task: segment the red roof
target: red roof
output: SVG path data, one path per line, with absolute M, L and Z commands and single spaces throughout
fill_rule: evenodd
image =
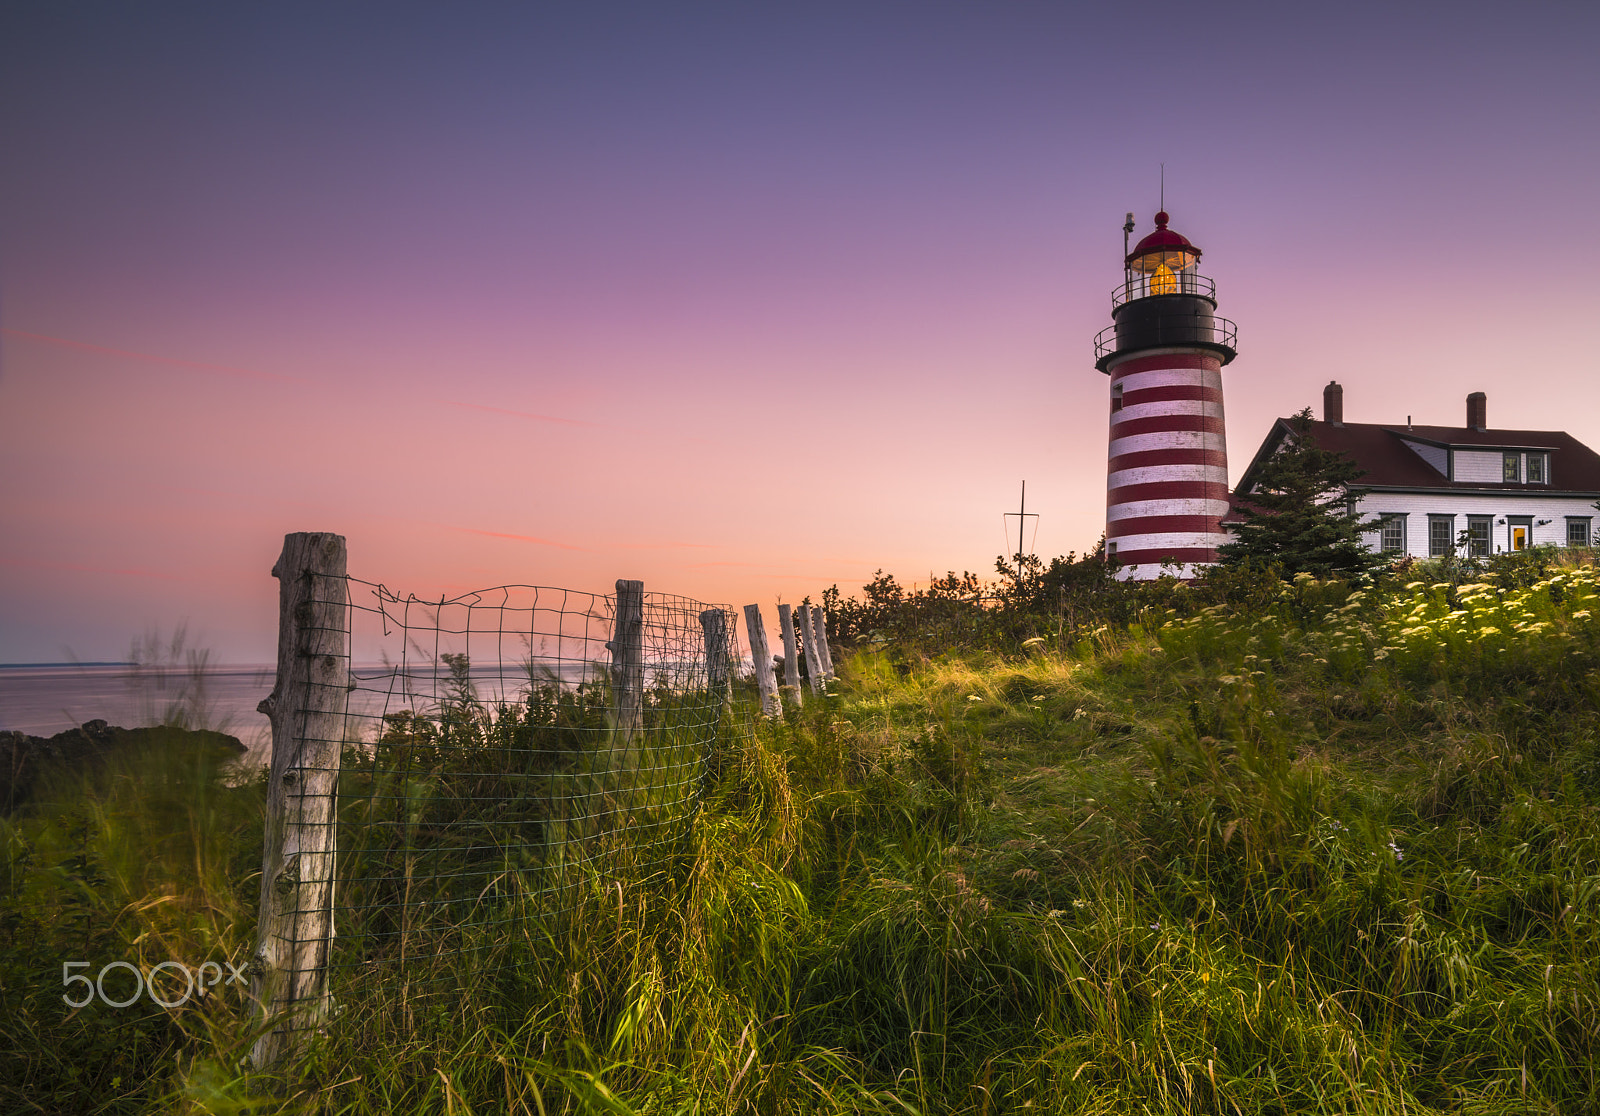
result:
M 1187 250 L 1198 258 L 1203 253 L 1185 237 L 1166 228 L 1169 216 L 1164 210 L 1156 214 L 1157 229 L 1143 238 L 1126 258 L 1126 262 L 1130 263 L 1136 258 L 1154 250 Z
M 1482 430 L 1466 427 L 1415 426 L 1405 427 L 1358 423 L 1331 424 L 1320 420 L 1309 423 L 1309 434 L 1321 448 L 1346 454 L 1367 472 L 1355 484 L 1361 488 L 1429 489 L 1443 491 L 1511 490 L 1531 494 L 1579 493 L 1586 496 L 1600 494 L 1600 455 L 1562 431 Z M 1555 483 L 1546 485 L 1511 482 L 1456 481 L 1448 479 L 1405 444 L 1407 439 L 1427 445 L 1500 449 L 1541 449 L 1550 452 L 1550 475 Z M 1245 494 L 1260 464 L 1272 453 L 1289 430 L 1288 419 L 1278 419 L 1241 479 L 1235 492 Z

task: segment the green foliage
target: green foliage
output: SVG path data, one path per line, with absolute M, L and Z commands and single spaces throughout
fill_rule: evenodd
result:
M 1234 539 L 1218 549 L 1223 566 L 1276 567 L 1285 578 L 1304 572 L 1317 577 L 1360 574 L 1376 568 L 1385 560 L 1365 548 L 1360 536 L 1376 522 L 1363 520 L 1352 508 L 1361 491 L 1353 486 L 1364 472 L 1345 455 L 1318 447 L 1311 432 L 1312 417 L 1309 407 L 1288 420 L 1289 433 L 1277 451 L 1262 463 L 1251 489 L 1237 509 L 1242 521 L 1234 526 Z
M 995 559 L 996 581 L 984 582 L 971 572 L 932 578 L 925 588 L 904 589 L 892 575 L 879 570 L 864 588 L 862 601 L 842 596 L 835 585 L 822 594 L 830 625 L 830 639 L 848 649 L 867 646 L 888 650 L 900 667 L 953 650 L 1015 650 L 1031 639 L 1059 649 L 1072 646 L 1083 632 L 1107 623 L 1124 624 L 1177 590 L 1180 584 L 1171 578 L 1156 582 L 1118 582 L 1099 547 L 1093 554 L 1057 556 L 1046 565 L 1034 554 Z
M 419 980 L 364 984 L 301 1062 L 276 1082 L 247 1081 L 237 1069 L 237 1031 L 191 1027 L 155 1032 L 158 1056 L 127 1044 L 145 1078 L 123 1111 L 665 1113 L 1296 1113 L 1597 1112 L 1600 1104 L 1600 625 L 1600 573 L 1546 553 L 1442 578 L 1429 566 L 1357 581 L 1237 565 L 1190 585 L 1116 587 L 1079 617 L 1048 639 L 980 626 L 976 649 L 912 626 L 841 656 L 842 690 L 746 730 L 748 707 L 725 723 L 699 813 L 664 863 L 647 844 L 618 838 L 565 868 L 558 904 L 526 872 L 507 870 L 482 900 L 506 920 L 466 941 L 418 930 Z M 554 691 L 479 717 L 477 767 L 428 754 L 448 717 L 391 720 L 392 745 L 414 744 L 415 810 L 424 827 L 471 815 L 473 777 L 504 741 L 560 740 L 604 703 Z M 82 863 L 73 895 L 119 887 L 125 918 L 155 919 L 176 869 L 158 864 L 115 886 L 125 859 L 100 853 Z M 109 1061 L 111 1042 L 60 1016 L 36 1032 L 6 1034 L 43 1067 L 45 1042 Z M 28 900 L 29 933 L 56 948 L 84 931 L 63 889 Z M 882 577 L 862 607 L 889 626 L 915 596 Z M 69 861 L 76 839 L 61 807 L 57 849 L 32 864 Z M 582 744 L 541 759 L 552 773 L 582 770 Z M 208 848 L 233 831 L 227 812 L 194 825 Z M 1026 565 L 1012 596 L 1037 601 Z M 177 800 L 211 801 L 192 785 Z
M 262 787 L 255 781 L 230 786 L 223 778 L 231 755 L 185 733 L 153 733 L 146 748 L 120 751 L 85 771 L 47 770 L 33 802 L 0 824 L 5 857 L 0 876 L 0 1050 L 0 1111 L 129 1113 L 161 1111 L 178 1058 L 198 1049 L 236 1058 L 243 1053 L 242 987 L 226 984 L 168 1010 L 143 997 L 120 1010 L 97 1001 L 76 1009 L 63 1002 L 64 994 L 81 1000 L 81 986 L 63 986 L 63 962 L 83 961 L 92 980 L 108 962 L 126 962 L 146 973 L 165 961 L 195 967 L 204 962 L 245 964 L 250 951 L 260 864 Z M 122 969 L 105 979 L 108 996 L 121 1000 L 132 991 L 132 976 Z M 177 1002 L 182 981 L 161 996 Z

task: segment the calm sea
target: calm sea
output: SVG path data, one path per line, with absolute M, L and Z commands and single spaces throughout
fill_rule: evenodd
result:
M 191 713 L 190 723 L 223 731 L 239 738 L 254 753 L 266 749 L 270 730 L 266 717 L 255 710 L 257 703 L 272 690 L 274 668 L 263 664 L 210 668 L 196 675 L 187 671 L 153 672 L 122 665 L 47 665 L 43 666 L 0 666 L 0 730 L 15 730 L 38 736 L 48 736 L 97 718 L 122 727 L 137 727 L 159 723 L 175 705 Z
M 245 744 L 252 757 L 269 754 L 270 724 L 256 706 L 273 688 L 275 666 L 245 665 L 163 670 L 140 669 L 126 665 L 73 665 L 0 666 L 0 730 L 15 730 L 38 736 L 49 736 L 96 718 L 128 729 L 169 721 L 175 708 L 184 710 L 186 723 L 229 733 Z M 404 672 L 379 665 L 357 667 L 354 673 L 362 688 L 350 694 L 351 711 L 370 717 L 395 708 L 426 708 L 442 690 L 439 675 L 431 666 Z M 514 700 L 529 684 L 525 669 L 473 668 L 474 689 L 484 700 Z M 584 677 L 591 664 L 552 662 L 541 667 L 542 677 L 559 678 L 569 684 Z
M 16 730 L 44 737 L 93 719 L 102 719 L 116 726 L 135 727 L 159 722 L 171 706 L 180 705 L 197 714 L 202 727 L 216 728 L 241 737 L 268 724 L 265 716 L 256 711 L 256 704 L 272 690 L 274 668 L 266 664 L 208 668 L 196 675 L 186 671 L 155 673 L 122 665 L 48 665 L 40 666 L 0 666 L 0 730 Z

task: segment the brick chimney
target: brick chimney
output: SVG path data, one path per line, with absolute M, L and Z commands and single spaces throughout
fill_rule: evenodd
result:
M 1330 381 L 1324 389 L 1323 396 L 1323 420 L 1335 426 L 1343 426 L 1343 394 L 1341 385 L 1334 381 Z
M 1482 392 L 1475 392 L 1468 395 L 1466 399 L 1467 413 L 1467 426 L 1472 429 L 1480 431 L 1486 430 L 1486 394 Z

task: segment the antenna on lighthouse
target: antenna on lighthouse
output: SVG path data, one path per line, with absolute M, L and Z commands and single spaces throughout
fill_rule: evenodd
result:
M 1165 212 L 1164 195 L 1164 162 L 1160 164 L 1160 203 L 1159 207 L 1161 211 Z
M 1124 258 L 1129 254 L 1131 234 L 1135 227 L 1135 219 L 1132 211 L 1126 213 L 1125 223 L 1123 227 L 1124 237 Z

